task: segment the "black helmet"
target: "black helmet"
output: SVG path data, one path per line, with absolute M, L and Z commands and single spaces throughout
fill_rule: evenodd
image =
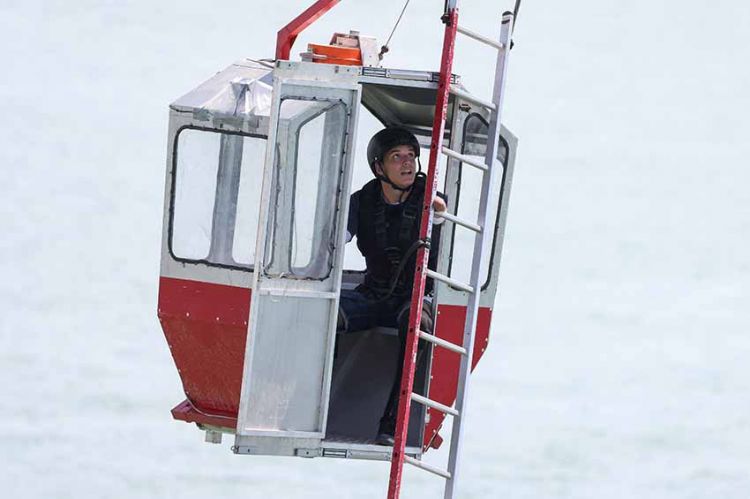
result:
M 382 162 L 386 153 L 395 147 L 403 145 L 411 146 L 414 151 L 415 157 L 418 158 L 420 154 L 420 145 L 415 135 L 405 128 L 398 126 L 392 126 L 383 129 L 374 135 L 370 140 L 367 149 L 367 157 L 368 163 L 373 173 L 378 176 L 374 166 L 377 161 Z

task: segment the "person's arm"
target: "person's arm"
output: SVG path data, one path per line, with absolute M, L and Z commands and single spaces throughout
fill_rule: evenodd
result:
M 433 219 L 433 225 L 441 225 L 444 221 L 444 219 L 438 215 L 444 212 L 447 210 L 447 205 L 443 195 L 438 192 L 436 196 L 433 200 L 432 206 L 436 216 Z
M 346 243 L 350 242 L 357 234 L 358 226 L 360 198 L 360 191 L 357 191 L 350 196 L 348 217 L 346 239 Z
M 431 243 L 430 252 L 428 262 L 428 268 L 431 270 L 436 271 L 439 254 L 442 225 L 445 219 L 438 216 L 434 216 L 431 237 L 430 235 Z M 433 208 L 435 211 L 435 215 L 447 211 L 447 199 L 445 195 L 440 192 L 439 191 L 433 201 Z

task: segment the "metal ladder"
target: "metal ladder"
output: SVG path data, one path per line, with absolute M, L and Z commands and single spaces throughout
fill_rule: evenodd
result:
M 440 214 L 446 220 L 476 233 L 470 279 L 467 284 L 427 269 L 429 248 L 423 247 L 418 250 L 401 384 L 394 444 L 391 463 L 388 499 L 395 499 L 399 497 L 404 461 L 446 479 L 444 498 L 454 498 L 463 435 L 462 422 L 468 397 L 468 385 L 481 291 L 480 274 L 487 226 L 490 221 L 488 198 L 496 173 L 494 166 L 498 148 L 500 128 L 500 116 L 514 17 L 512 12 L 503 13 L 500 36 L 496 41 L 459 26 L 457 0 L 448 0 L 443 18 L 445 29 L 428 170 L 420 230 L 420 240 L 427 240 L 432 228 L 432 204 L 437 188 L 437 166 L 439 153 L 483 171 L 478 220 L 474 222 L 463 220 L 448 213 Z M 446 471 L 404 455 L 410 409 L 412 401 L 453 416 L 453 423 L 448 466 Z M 462 345 L 457 345 L 420 330 L 422 304 L 427 276 L 469 293 Z M 444 348 L 461 356 L 458 384 L 455 407 L 450 407 L 412 392 L 419 339 L 427 341 L 440 348 Z M 492 100 L 488 101 L 476 97 L 450 84 L 455 42 L 457 32 L 497 49 L 497 59 Z M 442 146 L 449 96 L 450 92 L 459 98 L 488 109 L 490 114 L 484 163 Z

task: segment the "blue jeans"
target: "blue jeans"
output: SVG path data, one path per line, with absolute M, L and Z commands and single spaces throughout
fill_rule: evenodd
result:
M 409 310 L 410 302 L 409 297 L 393 297 L 383 300 L 375 300 L 359 290 L 343 289 L 340 294 L 339 311 L 342 317 L 342 322 L 337 333 L 350 333 L 369 329 L 380 326 L 380 327 L 399 328 L 399 321 L 409 320 L 403 318 L 403 314 Z

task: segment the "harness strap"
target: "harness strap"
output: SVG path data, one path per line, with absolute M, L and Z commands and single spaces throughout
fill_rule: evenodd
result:
M 412 191 L 405 204 L 402 215 L 401 222 L 399 229 L 399 245 L 406 250 L 414 238 L 414 227 L 421 207 L 424 190 L 424 176 L 420 172 L 417 176 L 412 186 Z
M 418 234 L 419 213 L 421 209 L 425 186 L 425 175 L 419 172 L 410 188 L 409 196 L 403 205 L 401 217 L 398 222 L 396 241 L 389 242 L 388 238 L 389 228 L 386 215 L 387 205 L 382 195 L 382 188 L 380 184 L 380 179 L 374 179 L 363 187 L 363 206 L 369 206 L 371 210 L 374 243 L 383 253 L 387 259 L 390 267 L 389 278 L 385 279 L 370 273 L 367 279 L 371 284 L 383 290 L 388 289 L 387 297 L 391 295 L 396 291 L 401 292 L 406 290 L 407 283 L 411 277 L 410 273 L 404 271 L 409 259 L 413 257 L 415 250 L 425 242 L 415 241 Z

